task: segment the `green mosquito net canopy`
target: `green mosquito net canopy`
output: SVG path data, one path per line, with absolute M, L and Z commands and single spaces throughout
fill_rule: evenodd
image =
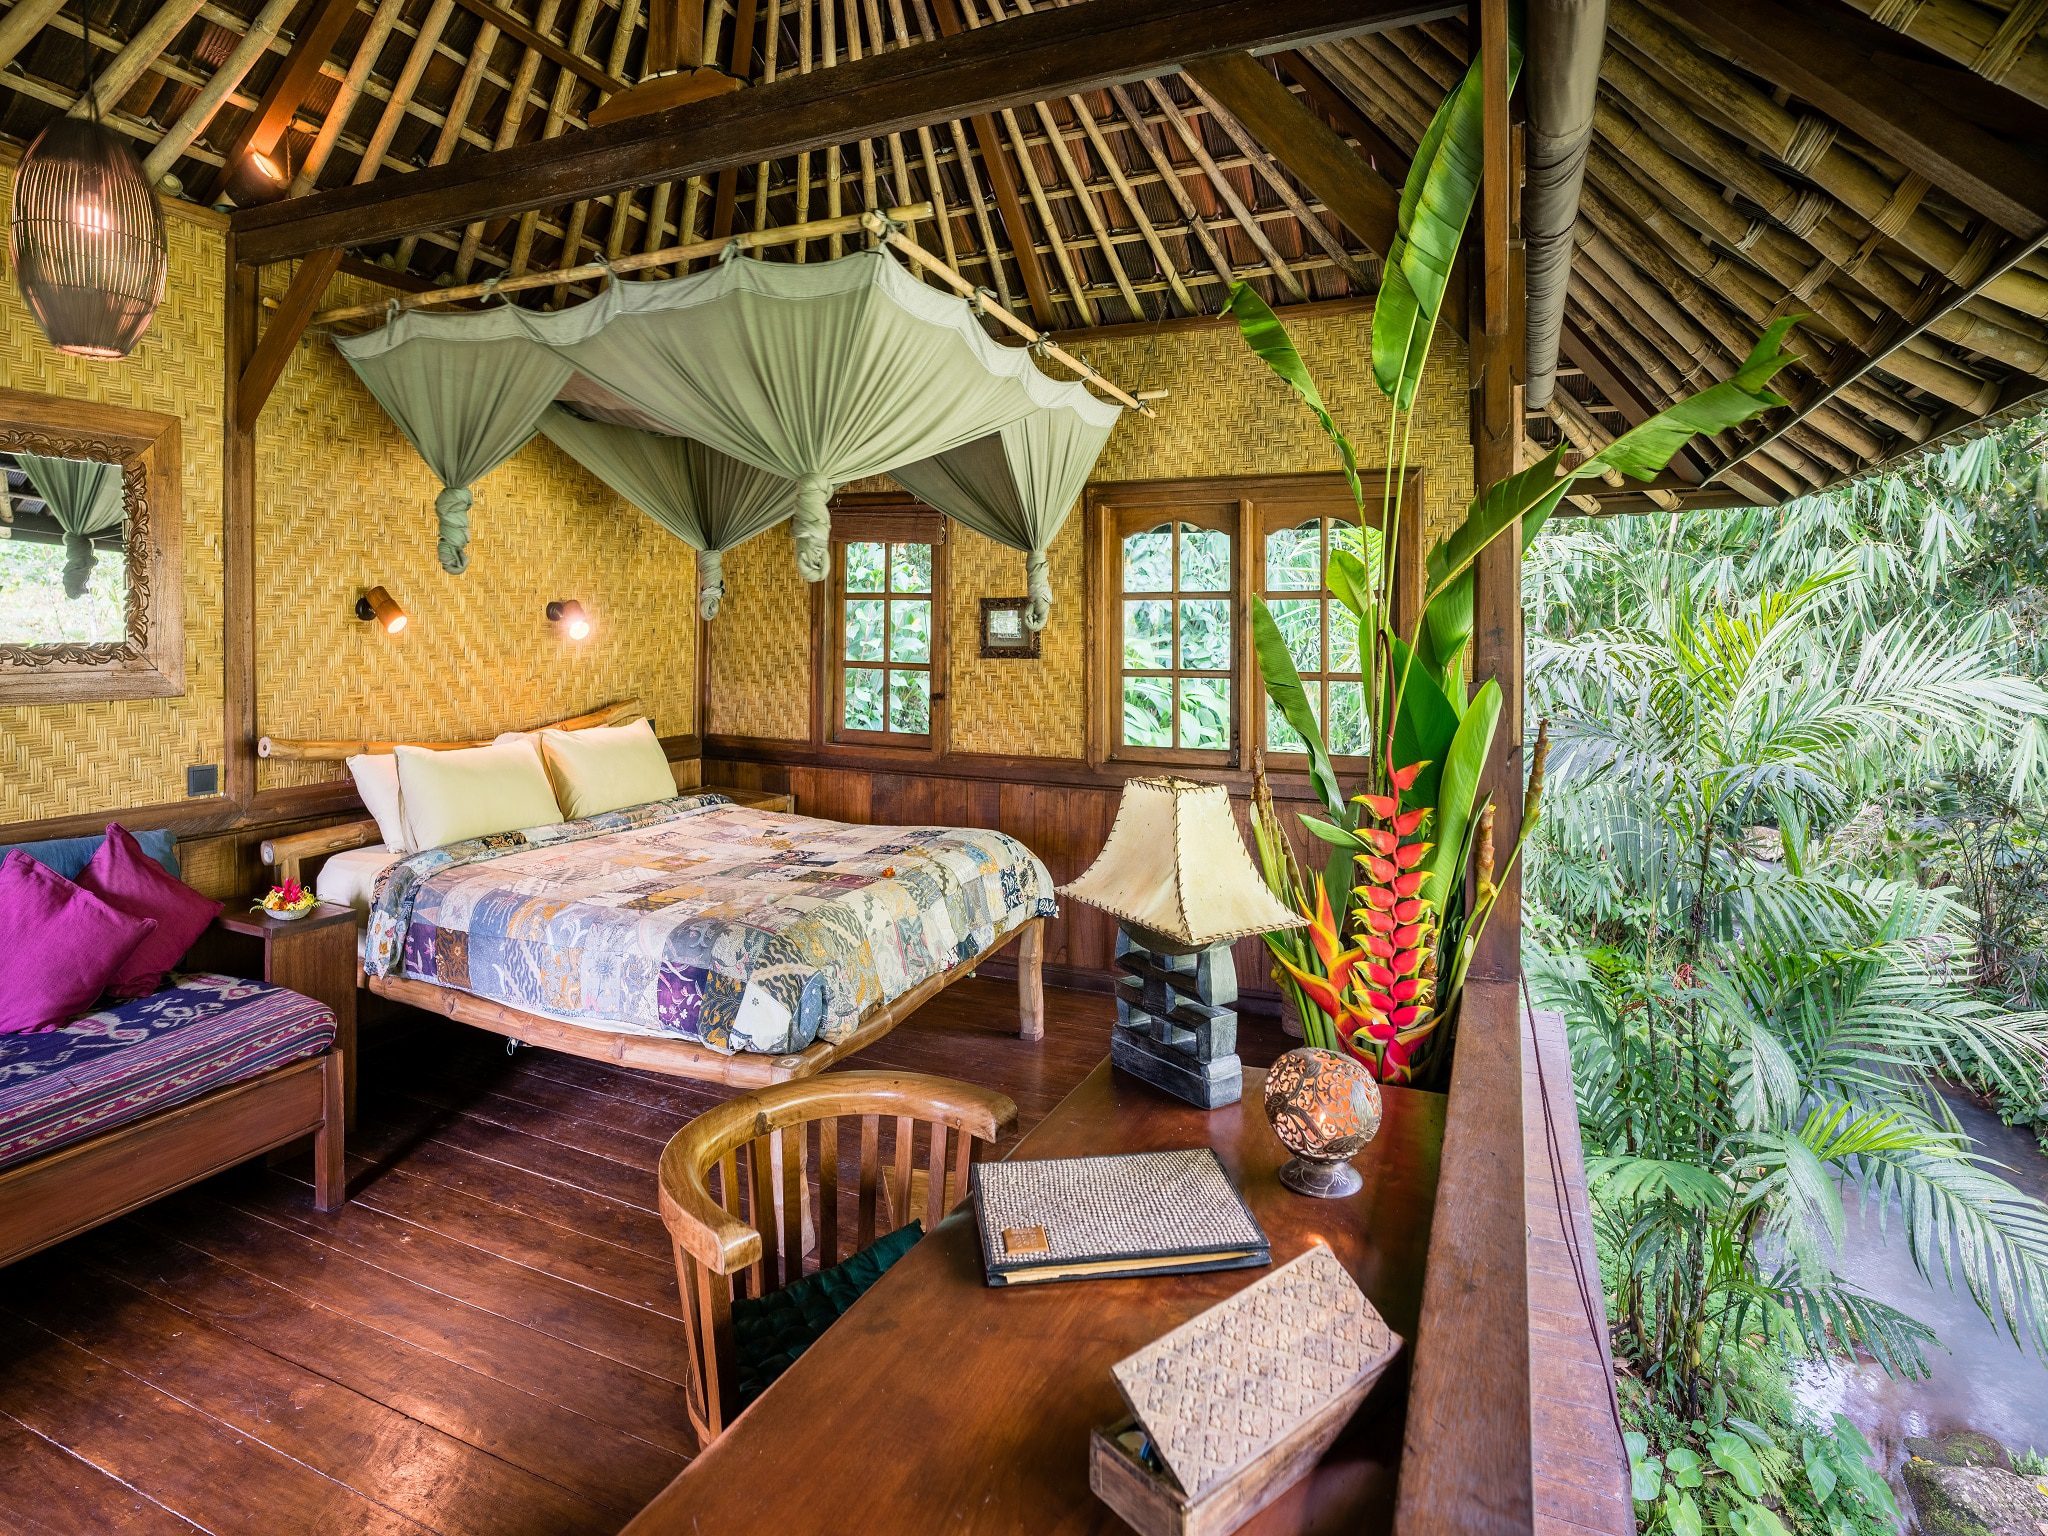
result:
M 888 471 L 940 511 L 1026 555 L 1033 614 L 1041 625 L 1051 602 L 1045 556 L 1122 410 L 1082 386 L 1043 374 L 1029 351 L 993 342 L 968 302 L 921 283 L 883 250 L 804 265 L 733 259 L 673 281 L 613 282 L 596 299 L 550 314 L 505 307 L 467 314 L 399 313 L 377 331 L 338 342 L 345 356 L 446 487 L 439 501 L 444 568 L 462 569 L 471 484 L 539 430 L 707 559 L 699 606 L 715 612 L 723 551 L 793 517 L 800 571 L 815 582 L 829 570 L 829 502 L 839 484 Z

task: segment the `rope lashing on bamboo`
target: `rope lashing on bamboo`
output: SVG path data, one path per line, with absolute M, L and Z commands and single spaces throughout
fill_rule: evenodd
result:
M 1918 209 L 1931 184 L 1927 178 L 1916 172 L 1907 175 L 1883 207 L 1879 209 L 1870 221 L 1874 229 L 1889 239 L 1896 239 Z
M 1816 264 L 1804 273 L 1789 292 L 1802 303 L 1810 301 L 1814 293 L 1829 281 L 1836 271 L 1832 263 L 1823 261 Z
M 1925 0 L 1878 0 L 1869 13 L 1873 20 L 1894 30 L 1905 32 L 1909 30 L 1924 7 Z
M 1782 160 L 1791 170 L 1806 175 L 1833 144 L 1839 128 L 1831 118 L 1809 112 L 1802 112 L 1796 120 Z
M 1792 208 L 1782 221 L 1784 229 L 1790 234 L 1803 241 L 1818 227 L 1822 219 L 1833 205 L 1833 200 L 1825 194 L 1809 189 L 1802 189 L 1796 197 Z
M 797 565 L 805 580 L 815 582 L 824 580 L 830 571 L 830 501 L 835 489 L 830 480 L 821 474 L 809 473 L 799 478 L 793 526 L 795 536 Z
M 1742 235 L 1735 240 L 1735 247 L 1738 251 L 1747 252 L 1766 231 L 1767 225 L 1762 220 L 1750 220 Z
M 1977 73 L 1994 82 L 2001 82 L 2023 56 L 2048 18 L 2048 0 L 2019 0 L 1988 40 L 1971 66 Z

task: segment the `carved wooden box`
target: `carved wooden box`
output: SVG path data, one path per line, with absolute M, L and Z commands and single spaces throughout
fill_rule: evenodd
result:
M 1320 1459 L 1402 1345 L 1328 1248 L 1319 1245 L 1119 1363 L 1113 1373 L 1133 1417 L 1093 1432 L 1089 1481 L 1095 1493 L 1143 1536 L 1222 1536 L 1241 1525 L 1297 1481 Z M 1136 1430 L 1150 1448 L 1150 1459 L 1132 1448 Z

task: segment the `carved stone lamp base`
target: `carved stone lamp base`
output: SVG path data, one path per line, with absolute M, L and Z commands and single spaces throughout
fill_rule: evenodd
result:
M 1237 976 L 1228 942 L 1190 951 L 1172 948 L 1172 940 L 1127 925 L 1120 927 L 1117 944 L 1118 986 L 1118 1023 L 1111 1036 L 1112 1065 L 1176 1097 L 1208 1110 L 1239 1101 L 1242 1095 L 1242 1066 L 1236 1051 Z
M 1285 1187 L 1303 1195 L 1319 1198 L 1338 1198 L 1358 1192 L 1362 1187 L 1362 1176 L 1349 1161 L 1325 1162 L 1296 1156 L 1278 1170 L 1278 1178 Z

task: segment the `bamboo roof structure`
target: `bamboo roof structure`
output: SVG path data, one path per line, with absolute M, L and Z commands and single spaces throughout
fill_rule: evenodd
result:
M 1588 446 L 1731 370 L 1770 319 L 1796 312 L 1798 365 L 1779 383 L 1792 405 L 1686 452 L 1659 487 L 1597 486 L 1588 494 L 1608 508 L 1779 502 L 1847 480 L 2048 391 L 2048 11 L 2035 0 L 1613 0 L 1565 313 L 1559 397 L 1527 426 L 1532 440 Z M 1059 340 L 1107 327 L 1153 328 L 1215 315 L 1241 279 L 1282 312 L 1370 301 L 1380 282 L 1378 210 L 1468 55 L 1467 26 L 1445 5 L 1438 16 L 1275 51 L 1255 61 L 1264 81 L 1199 66 L 800 152 L 351 246 L 348 255 L 399 286 L 463 284 L 578 266 L 795 223 L 927 201 L 936 211 L 918 237 L 969 281 Z M 24 143 L 76 100 L 92 49 L 101 112 L 178 196 L 243 207 L 358 185 L 398 189 L 410 173 L 579 133 L 667 60 L 761 86 L 1084 5 L 1084 0 L 413 0 L 112 0 L 84 21 L 62 0 L 14 0 L 0 15 L 0 138 Z M 778 247 L 767 259 L 819 260 L 861 241 L 839 235 Z M 585 278 L 526 290 L 520 301 L 559 304 L 594 290 Z M 1332 169 L 1331 143 L 1356 163 Z

